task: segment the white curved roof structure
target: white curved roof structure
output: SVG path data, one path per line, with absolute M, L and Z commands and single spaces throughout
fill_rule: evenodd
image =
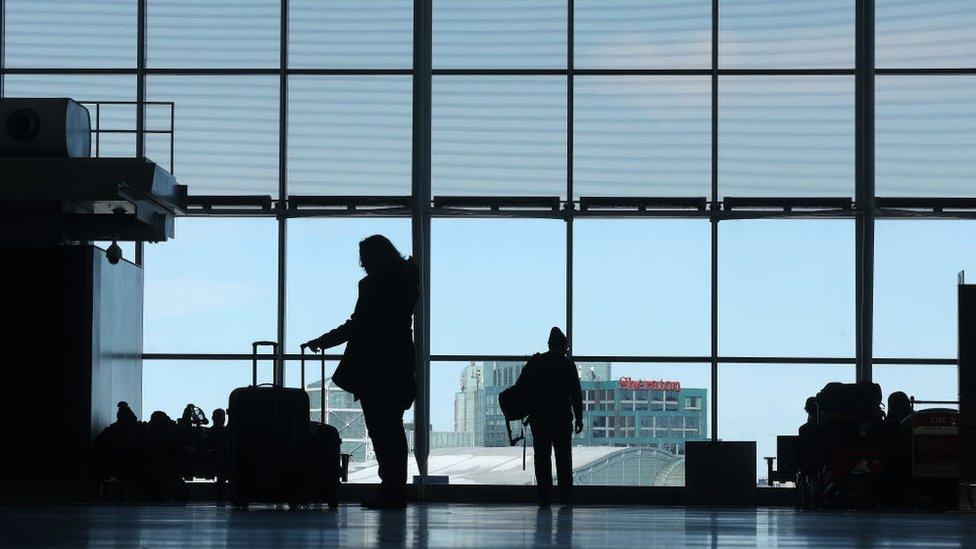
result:
M 684 460 L 661 450 L 637 447 L 625 448 L 605 446 L 573 447 L 573 462 L 578 484 L 655 485 L 683 485 L 684 473 Z M 431 450 L 428 463 L 429 475 L 447 475 L 451 484 L 485 484 L 528 485 L 534 484 L 534 451 L 530 446 L 526 450 L 526 468 L 522 467 L 522 447 L 485 447 L 445 448 Z M 350 471 L 349 482 L 358 483 L 379 483 L 376 462 L 369 462 L 363 467 Z M 408 466 L 408 478 L 418 474 L 416 460 L 410 459 Z M 634 472 L 639 470 L 640 463 L 646 469 L 639 474 Z

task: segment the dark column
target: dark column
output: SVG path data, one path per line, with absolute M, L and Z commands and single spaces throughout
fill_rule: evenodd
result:
M 855 110 L 855 220 L 856 242 L 856 381 L 872 381 L 874 246 L 875 194 L 874 89 L 874 0 L 856 0 Z
M 959 427 L 960 447 L 960 483 L 976 483 L 976 285 L 959 284 L 958 290 L 958 379 L 960 423 Z
M 421 275 L 421 294 L 416 308 L 414 325 L 415 335 L 418 394 L 414 409 L 415 433 L 415 454 L 421 479 L 425 482 L 427 473 L 427 460 L 429 452 L 429 408 L 430 404 L 429 323 L 430 288 L 431 176 L 432 12 L 432 0 L 414 0 L 413 94 L 412 227 L 413 256 Z M 421 499 L 425 497 L 424 487 L 422 483 L 417 493 Z
M 115 419 L 117 401 L 126 400 L 137 415 L 142 415 L 142 342 L 143 271 L 125 260 L 111 266 L 102 250 L 91 246 L 0 247 L 5 265 L 13 266 L 0 274 L 0 299 L 4 304 L 0 318 L 0 365 L 4 373 L 5 396 L 0 401 L 0 417 L 4 418 L 5 451 L 0 452 L 0 499 L 77 499 L 85 496 L 91 463 L 91 444 L 94 437 Z
M 718 337 L 718 278 L 719 274 L 718 263 L 718 225 L 720 217 L 719 202 L 718 161 L 718 75 L 719 53 L 718 48 L 719 0 L 712 0 L 711 57 L 711 184 L 710 227 L 710 251 L 711 265 L 710 288 L 711 292 L 710 333 L 711 427 L 711 441 L 718 440 Z
M 278 220 L 277 281 L 277 338 L 278 343 L 273 382 L 283 387 L 285 383 L 286 324 L 287 290 L 287 180 L 287 123 L 288 79 L 286 71 L 288 63 L 288 0 L 281 0 L 280 9 L 279 81 L 279 184 L 277 222 Z

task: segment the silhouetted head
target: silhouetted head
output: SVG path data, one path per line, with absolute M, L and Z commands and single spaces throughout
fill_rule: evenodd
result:
M 165 412 L 156 410 L 152 413 L 150 417 L 149 423 L 151 426 L 168 425 L 175 423 Z
M 376 234 L 368 237 L 360 242 L 359 246 L 360 254 L 360 263 L 367 274 L 373 274 L 396 269 L 406 261 L 389 239 L 384 236 Z
M 181 419 L 186 421 L 190 421 L 193 419 L 195 406 L 190 402 L 184 409 Z
M 815 415 L 818 409 L 816 397 L 811 396 L 807 398 L 805 404 L 804 409 L 807 413 L 811 415 Z
M 226 412 L 222 409 L 219 408 L 214 410 L 211 417 L 213 426 L 216 427 L 224 427 L 226 420 Z
M 911 413 L 911 403 L 909 397 L 902 391 L 891 392 L 888 398 L 887 409 L 887 416 L 890 421 L 899 423 Z
M 119 423 L 137 423 L 138 421 L 136 416 L 129 406 L 127 402 L 121 400 L 117 405 L 117 412 L 116 416 Z
M 557 327 L 553 327 L 550 332 L 548 343 L 549 350 L 555 352 L 566 353 L 568 349 L 568 341 L 566 335 Z

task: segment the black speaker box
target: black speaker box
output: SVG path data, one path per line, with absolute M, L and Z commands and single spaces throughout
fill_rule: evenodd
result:
M 91 124 L 88 110 L 76 101 L 66 98 L 2 98 L 0 102 L 0 157 L 88 158 L 91 154 Z
M 685 472 L 688 503 L 696 504 L 731 505 L 755 505 L 757 484 L 756 465 L 756 443 L 752 441 L 687 441 L 686 446 Z

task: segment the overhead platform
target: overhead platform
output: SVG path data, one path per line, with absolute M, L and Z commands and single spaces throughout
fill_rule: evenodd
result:
M 0 244 L 50 244 L 104 240 L 161 242 L 174 237 L 174 216 L 185 214 L 187 207 L 187 186 L 177 184 L 175 177 L 165 169 L 144 158 L 0 158 L 0 240 Z

